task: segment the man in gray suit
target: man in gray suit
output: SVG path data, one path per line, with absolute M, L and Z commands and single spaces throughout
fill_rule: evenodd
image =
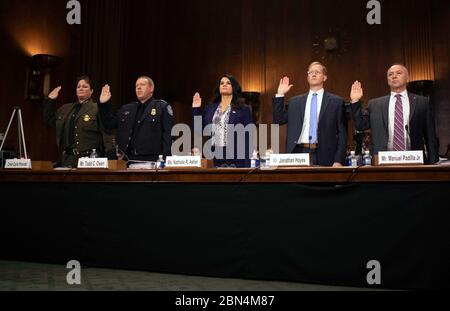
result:
M 409 81 L 409 73 L 406 67 L 399 64 L 395 64 L 387 71 L 387 81 L 392 93 L 386 96 L 370 100 L 368 104 L 368 109 L 364 109 L 360 101 L 363 95 L 363 90 L 360 82 L 356 81 L 352 86 L 351 97 L 351 106 L 352 116 L 356 130 L 362 131 L 371 129 L 372 139 L 372 153 L 376 154 L 381 151 L 423 150 L 426 156 L 425 161 L 428 164 L 433 164 L 439 161 L 438 148 L 438 142 L 436 134 L 434 117 L 429 103 L 429 99 L 425 97 L 407 92 L 407 85 Z

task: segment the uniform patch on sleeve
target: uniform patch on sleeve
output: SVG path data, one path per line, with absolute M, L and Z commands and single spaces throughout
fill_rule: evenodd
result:
M 167 105 L 167 111 L 171 117 L 172 115 L 173 117 L 174 112 L 173 114 L 173 110 L 171 106 L 172 105 Z

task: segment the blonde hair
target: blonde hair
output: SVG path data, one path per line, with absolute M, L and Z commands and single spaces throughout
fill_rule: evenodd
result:
M 308 70 L 308 72 L 310 68 L 315 65 L 320 65 L 322 68 L 323 74 L 326 75 L 327 75 L 327 68 L 321 63 L 316 61 L 314 62 L 313 62 L 309 65 Z
M 154 82 L 150 77 L 146 76 L 141 76 L 136 80 L 142 79 L 146 79 L 148 81 L 151 86 L 155 86 Z

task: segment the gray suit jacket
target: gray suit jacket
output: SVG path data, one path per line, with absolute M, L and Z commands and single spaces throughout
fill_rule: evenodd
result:
M 407 130 L 409 133 L 411 144 L 411 150 L 423 150 L 427 156 L 426 163 L 435 163 L 439 161 L 438 148 L 438 142 L 436 134 L 434 117 L 429 103 L 429 99 L 419 95 L 408 93 L 410 105 L 410 117 Z M 351 105 L 352 116 L 356 130 L 362 131 L 370 129 L 372 136 L 372 153 L 376 154 L 380 151 L 385 151 L 388 149 L 389 131 L 389 107 L 390 95 L 370 100 L 368 105 L 368 109 L 364 109 L 361 102 Z

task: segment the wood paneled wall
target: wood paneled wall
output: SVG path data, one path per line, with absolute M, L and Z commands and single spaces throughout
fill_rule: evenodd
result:
M 13 110 L 16 105 L 21 106 L 28 152 L 34 160 L 44 159 L 49 160 L 55 160 L 58 154 L 54 127 L 44 125 L 43 118 L 42 103 L 25 101 L 25 87 L 26 71 L 30 64 L 32 55 L 41 53 L 61 56 L 65 60 L 53 73 L 51 83 L 53 87 L 60 85 L 63 87 L 58 100 L 60 104 L 74 100 L 75 94 L 75 77 L 80 74 L 80 50 L 81 40 L 80 27 L 76 26 L 69 27 L 66 22 L 67 11 L 64 3 L 55 6 L 56 1 L 48 0 L 39 1 L 25 0 L 23 1 L 0 1 L 0 39 L 2 43 L 1 51 L 0 74 L 1 78 L 0 89 L 0 132 L 5 132 Z M 5 147 L 9 149 L 17 149 L 17 117 L 7 138 Z
M 441 154 L 447 152 L 450 145 L 450 58 L 450 18 L 450 1 L 440 1 L 436 0 L 432 2 L 432 13 L 433 55 L 435 79 L 434 110 L 435 110 L 437 127 L 440 141 L 440 148 Z M 450 153 L 447 154 L 450 158 Z
M 404 24 L 404 42 L 405 64 L 408 68 L 410 73 L 410 78 L 412 81 L 421 80 L 434 80 L 433 52 L 432 43 L 432 38 L 433 34 L 432 29 L 432 7 L 430 2 L 415 0 L 411 0 L 409 6 L 405 7 L 407 14 Z
M 202 0 L 191 1 L 83 0 L 83 26 L 49 27 L 38 36 L 51 36 L 63 49 L 58 52 L 66 59 L 59 71 L 60 78 L 67 82 L 82 72 L 90 74 L 98 87 L 109 82 L 113 88 L 113 103 L 116 108 L 134 98 L 134 83 L 137 77 L 144 74 L 154 78 L 156 85 L 156 96 L 170 101 L 174 106 L 177 122 L 191 123 L 191 98 L 197 90 L 208 103 L 218 80 L 223 73 L 233 74 L 241 83 L 244 91 L 260 91 L 264 123 L 271 123 L 272 117 L 271 99 L 282 76 L 288 75 L 295 85 L 289 96 L 307 92 L 306 73 L 308 64 L 317 59 L 328 66 L 329 78 L 326 89 L 348 99 L 351 83 L 357 79 L 363 82 L 365 93 L 364 100 L 387 94 L 386 71 L 392 62 L 402 62 L 410 66 L 415 77 L 435 77 L 437 89 L 434 106 L 437 112 L 437 122 L 441 144 L 449 144 L 448 121 L 450 117 L 448 88 L 449 56 L 449 11 L 447 2 L 438 0 L 420 1 L 416 0 L 382 1 L 382 25 L 368 25 L 366 21 L 366 1 L 354 0 L 304 0 L 230 0 L 225 2 Z M 9 103 L 19 101 L 23 95 L 24 70 L 28 56 L 21 52 L 12 39 L 5 39 L 7 57 L 12 61 L 0 67 L 2 76 L 21 73 L 0 86 L 3 97 Z M 53 132 L 42 124 L 40 107 L 35 106 L 24 116 L 24 120 L 34 120 L 28 132 L 41 133 L 38 138 L 33 138 L 33 153 L 40 159 L 55 158 L 55 153 L 45 151 L 55 149 Z M 22 7 L 35 1 L 30 0 L 2 6 L 2 14 L 15 13 L 15 19 L 4 19 L 3 36 L 11 38 L 10 25 L 32 17 L 23 13 Z M 41 10 L 33 13 L 33 19 L 51 23 L 65 18 L 65 6 L 55 8 L 52 1 L 40 1 Z M 338 39 L 340 49 L 329 53 L 323 47 L 323 39 L 331 35 Z M 0 129 L 4 127 L 11 106 L 2 102 L 1 106 Z M 31 31 L 31 27 L 23 27 L 22 32 Z

